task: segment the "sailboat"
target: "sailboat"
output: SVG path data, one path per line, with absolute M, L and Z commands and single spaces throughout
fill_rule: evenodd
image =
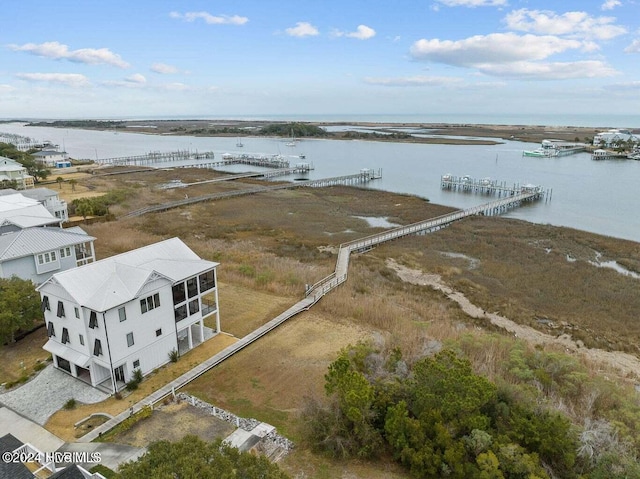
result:
M 293 129 L 291 129 L 291 137 L 290 141 L 286 143 L 286 146 L 293 147 L 297 146 L 296 145 L 296 141 L 295 137 L 293 133 Z
M 236 147 L 242 147 L 244 146 L 242 142 L 241 138 L 238 138 L 236 143 Z

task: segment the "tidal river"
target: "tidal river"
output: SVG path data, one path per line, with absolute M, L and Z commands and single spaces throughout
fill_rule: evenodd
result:
M 434 203 L 463 208 L 490 201 L 493 197 L 440 190 L 440 176 L 449 173 L 457 176 L 468 175 L 477 178 L 489 177 L 501 182 L 540 185 L 552 191 L 551 200 L 529 204 L 510 212 L 507 216 L 537 223 L 558 225 L 640 242 L 640 214 L 636 211 L 640 182 L 640 162 L 631 160 L 592 161 L 587 153 L 559 158 L 534 158 L 522 156 L 522 151 L 539 145 L 508 141 L 492 146 L 466 146 L 395 143 L 364 141 L 314 140 L 298 141 L 295 147 L 285 146 L 289 139 L 250 137 L 242 138 L 243 147 L 237 147 L 238 138 L 212 138 L 152 135 L 41 127 L 27 127 L 22 124 L 0 124 L 0 132 L 14 133 L 40 140 L 49 140 L 63 148 L 74 158 L 94 159 L 138 155 L 179 150 L 213 151 L 219 159 L 223 153 L 279 154 L 290 158 L 292 163 L 304 161 L 314 164 L 315 169 L 306 176 L 313 179 L 357 173 L 363 168 L 382 169 L 383 178 L 370 183 L 369 187 L 384 190 L 421 196 Z M 247 171 L 255 168 L 237 165 L 229 171 Z M 306 155 L 304 160 L 298 159 L 301 154 Z

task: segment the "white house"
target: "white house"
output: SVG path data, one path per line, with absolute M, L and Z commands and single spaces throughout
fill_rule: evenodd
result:
M 71 164 L 68 153 L 64 151 L 61 152 L 54 148 L 46 148 L 42 150 L 34 153 L 32 155 L 36 161 L 42 164 L 47 167 L 54 168 L 59 168 L 70 167 Z
M 37 200 L 23 196 L 24 195 L 18 193 L 0 196 L 0 234 L 11 232 L 30 227 L 43 227 L 47 226 L 60 227 L 62 222 L 61 219 L 54 216 L 41 204 Z
M 3 196 L 15 194 L 22 194 L 22 196 L 36 200 L 41 204 L 56 218 L 64 222 L 68 221 L 68 207 L 66 201 L 60 199 L 57 191 L 47 188 L 41 187 L 27 190 L 18 191 L 11 189 L 0 190 L 0 196 Z
M 0 184 L 4 184 L 4 186 L 11 186 L 11 182 L 15 181 L 15 187 L 20 190 L 34 187 L 34 177 L 27 174 L 27 169 L 18 162 L 14 160 L 1 156 L 0 157 Z
M 598 146 L 602 145 L 604 142 L 604 146 L 609 147 L 614 146 L 616 142 L 621 141 L 625 143 L 631 140 L 632 143 L 636 144 L 640 144 L 640 136 L 633 134 L 628 130 L 622 129 L 611 129 L 604 132 L 599 133 L 594 136 L 593 145 Z
M 219 264 L 201 259 L 178 238 L 167 240 L 70 270 L 54 274 L 51 278 L 37 288 L 41 295 L 43 312 L 49 338 L 43 349 L 52 353 L 55 366 L 92 385 L 113 393 L 122 389 L 138 368 L 144 376 L 169 361 L 172 351 L 186 352 L 220 330 L 216 268 Z M 203 326 L 206 320 L 211 328 Z

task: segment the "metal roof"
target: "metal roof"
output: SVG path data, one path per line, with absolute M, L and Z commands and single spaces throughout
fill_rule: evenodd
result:
M 66 271 L 56 273 L 37 289 L 45 292 L 49 283 L 55 283 L 64 288 L 80 305 L 98 312 L 103 312 L 137 298 L 141 289 L 148 283 L 159 279 L 172 284 L 216 267 L 218 263 L 208 261 L 200 258 L 178 238 L 173 238 Z
M 69 231 L 59 228 L 48 228 L 34 227 L 0 235 L 0 261 L 4 261 L 58 249 L 95 240 L 97 238 L 87 235 L 83 232 Z

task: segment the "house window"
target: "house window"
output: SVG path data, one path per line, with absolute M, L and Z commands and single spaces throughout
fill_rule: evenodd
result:
M 50 311 L 50 305 L 48 296 L 43 296 L 42 300 L 41 307 L 42 312 L 46 311 L 44 310 Z
M 82 334 L 79 334 L 79 340 L 80 344 L 84 346 L 85 342 L 84 344 L 84 338 Z
M 126 320 L 126 312 L 125 307 L 122 307 L 118 309 L 119 318 L 120 322 L 122 322 Z
M 186 304 L 176 308 L 174 312 L 175 318 L 175 322 L 179 322 L 187 317 L 187 308 Z
M 103 354 L 102 349 L 101 342 L 99 339 L 95 339 L 94 346 L 93 354 L 96 356 L 100 356 Z
M 58 301 L 57 312 L 57 317 L 65 317 L 64 305 L 63 304 L 61 301 Z
M 196 313 L 200 310 L 199 301 L 197 298 L 196 299 L 189 302 L 189 315 L 192 315 Z
M 161 336 L 162 332 L 162 329 L 157 329 L 155 333 L 156 335 L 156 337 Z
M 79 319 L 80 318 L 79 309 L 76 307 L 74 307 L 74 309 L 75 317 Z
M 131 332 L 126 335 L 128 347 L 130 347 L 134 345 L 134 337 L 132 332 Z
M 64 345 L 65 344 L 70 342 L 69 337 L 68 329 L 67 328 L 63 328 L 61 341 Z
M 59 254 L 60 252 L 60 258 L 63 258 L 71 256 L 71 249 L 70 247 L 66 247 L 61 249 L 60 248 Z M 59 214 L 61 213 L 57 212 L 56 213 L 56 217 L 60 218 Z
M 215 287 L 215 283 L 214 270 L 212 270 L 199 275 L 199 279 L 200 291 L 201 293 Z
M 55 334 L 54 325 L 50 320 L 47 325 L 47 331 L 48 337 L 54 337 L 56 336 Z
M 188 280 L 187 281 L 187 285 L 188 297 L 191 298 L 197 295 L 198 293 L 198 286 L 197 277 L 196 279 L 195 277 Z
M 139 360 L 135 360 L 133 363 L 133 369 L 136 369 L 140 367 L 140 362 Z
M 177 284 L 172 287 L 173 301 L 174 305 L 178 304 L 185 301 L 186 299 L 185 289 L 185 285 L 184 282 L 182 282 Z
M 140 300 L 141 312 L 143 314 L 154 309 L 159 307 L 160 305 L 159 293 L 156 294 Z
M 55 250 L 50 252 L 42 253 L 37 256 L 39 265 L 43 265 L 49 263 L 55 262 L 57 259 Z
M 97 313 L 95 311 L 91 311 L 90 313 L 89 328 L 94 329 L 98 327 L 97 317 Z

